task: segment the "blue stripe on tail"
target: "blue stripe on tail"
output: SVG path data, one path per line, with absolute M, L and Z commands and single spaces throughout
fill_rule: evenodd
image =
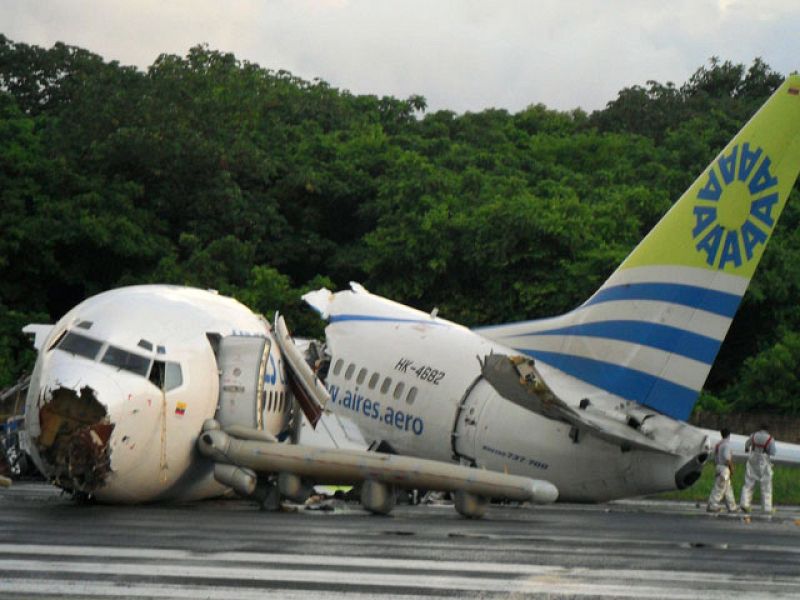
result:
M 610 320 L 569 326 L 548 330 L 519 334 L 512 336 L 543 336 L 564 335 L 583 336 L 617 340 L 654 348 L 679 355 L 711 365 L 718 352 L 721 342 L 712 338 L 674 327 L 650 322 L 627 320 Z
M 687 420 L 700 392 L 639 371 L 597 360 L 564 354 L 527 349 L 517 348 L 519 352 L 526 354 L 566 373 L 609 392 L 652 408 L 675 419 Z
M 730 318 L 734 316 L 741 300 L 741 295 L 717 291 L 702 287 L 683 284 L 661 283 L 629 283 L 603 288 L 582 305 L 584 307 L 604 302 L 626 300 L 652 300 L 687 306 Z

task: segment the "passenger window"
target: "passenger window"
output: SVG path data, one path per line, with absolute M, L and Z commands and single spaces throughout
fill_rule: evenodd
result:
M 359 372 L 356 382 L 359 384 L 362 384 L 366 378 L 367 370 L 366 368 L 362 368 Z
M 338 359 L 335 364 L 334 369 L 333 371 L 334 375 L 339 375 L 343 366 L 343 359 Z
M 388 377 L 386 377 L 383 382 L 380 390 L 382 394 L 386 394 L 388 391 L 392 383 L 392 379 Z
M 394 393 L 394 398 L 398 400 L 400 399 L 404 390 L 404 383 L 402 382 L 398 382 L 395 388 Z
M 102 346 L 102 342 L 69 331 L 58 344 L 57 348 L 64 351 L 94 360 Z
M 352 363 L 350 363 L 345 373 L 345 378 L 346 380 L 350 380 L 355 370 L 355 365 Z
M 410 405 L 414 403 L 417 394 L 417 390 L 416 386 L 412 386 L 409 390 L 406 398 L 406 402 Z
M 374 389 L 376 386 L 378 382 L 380 377 L 379 373 L 375 372 L 376 373 L 373 373 L 368 383 L 369 389 Z

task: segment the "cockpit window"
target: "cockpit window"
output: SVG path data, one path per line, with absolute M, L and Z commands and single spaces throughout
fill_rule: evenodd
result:
M 171 362 L 167 362 L 166 365 L 165 390 L 167 391 L 179 387 L 183 383 L 181 366 L 177 363 Z
M 149 380 L 159 388 L 165 391 L 169 391 L 178 387 L 183 384 L 182 375 L 182 371 L 180 365 L 174 362 L 166 362 L 159 360 L 155 360 L 149 375 Z
M 94 339 L 72 332 L 68 332 L 58 343 L 57 348 L 64 351 L 91 359 L 95 359 L 103 343 Z
M 102 358 L 101 362 L 142 376 L 146 376 L 150 367 L 150 359 L 141 355 L 135 354 L 114 346 L 109 346 Z

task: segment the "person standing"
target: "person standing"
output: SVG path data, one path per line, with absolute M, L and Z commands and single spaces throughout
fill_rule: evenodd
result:
M 776 443 L 768 431 L 768 425 L 761 425 L 760 429 L 749 437 L 745 444 L 745 452 L 749 452 L 745 473 L 745 479 L 740 498 L 741 507 L 746 512 L 750 512 L 753 491 L 756 483 L 760 483 L 760 492 L 762 508 L 765 513 L 772 513 L 772 480 L 773 472 L 771 459 L 776 453 Z
M 722 428 L 720 432 L 722 439 L 717 444 L 714 451 L 715 461 L 715 482 L 708 500 L 707 512 L 718 512 L 721 510 L 720 501 L 724 498 L 728 512 L 735 512 L 737 509 L 731 483 L 734 468 L 733 465 L 733 453 L 730 443 L 730 431 L 726 428 Z

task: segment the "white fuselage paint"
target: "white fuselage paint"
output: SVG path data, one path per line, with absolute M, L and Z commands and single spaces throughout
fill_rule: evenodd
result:
M 204 421 L 216 416 L 219 391 L 219 373 L 216 358 L 207 334 L 271 337 L 269 325 L 260 317 L 235 300 L 206 291 L 184 287 L 151 285 L 116 289 L 90 298 L 69 311 L 51 330 L 40 350 L 33 373 L 26 403 L 26 428 L 32 458 L 43 474 L 49 476 L 51 468 L 40 455 L 36 442 L 40 434 L 39 412 L 46 391 L 62 386 L 77 390 L 87 385 L 94 390 L 114 429 L 109 441 L 111 471 L 104 485 L 93 494 L 99 501 L 131 503 L 167 499 L 192 500 L 219 495 L 227 490 L 213 478 L 213 463 L 199 456 L 194 446 Z M 100 359 L 109 344 L 149 358 L 179 363 L 182 375 L 182 385 L 164 392 L 147 378 L 103 363 Z M 73 330 L 102 343 L 103 347 L 94 360 L 51 347 L 65 330 Z M 268 411 L 264 406 L 263 428 L 275 435 L 285 426 L 288 412 Z M 287 393 L 283 374 L 270 373 L 277 376 L 265 378 L 265 392 Z M 273 369 L 282 370 L 280 351 L 274 342 L 271 347 Z M 152 342 L 150 352 L 137 344 L 143 339 Z M 92 322 L 88 329 L 76 328 L 79 322 Z
M 355 422 L 368 442 L 386 441 L 399 453 L 441 460 L 472 462 L 479 467 L 546 480 L 557 486 L 560 500 L 597 501 L 676 489 L 675 473 L 702 450 L 703 435 L 698 434 L 687 452 L 673 455 L 636 450 L 622 452 L 620 447 L 585 434 L 575 444 L 570 437 L 570 426 L 524 409 L 499 395 L 480 375 L 479 359 L 491 353 L 518 354 L 513 349 L 493 342 L 461 326 L 369 294 L 339 292 L 324 311 L 332 318 L 326 330 L 326 339 L 332 358 L 327 383 L 332 396 L 331 410 Z M 411 405 L 407 401 L 410 388 L 418 389 Z M 374 388 L 369 386 L 374 373 L 379 374 Z M 401 393 L 394 394 L 400 381 L 403 385 Z M 382 392 L 386 378 L 392 383 Z M 367 370 L 359 383 L 361 369 Z

